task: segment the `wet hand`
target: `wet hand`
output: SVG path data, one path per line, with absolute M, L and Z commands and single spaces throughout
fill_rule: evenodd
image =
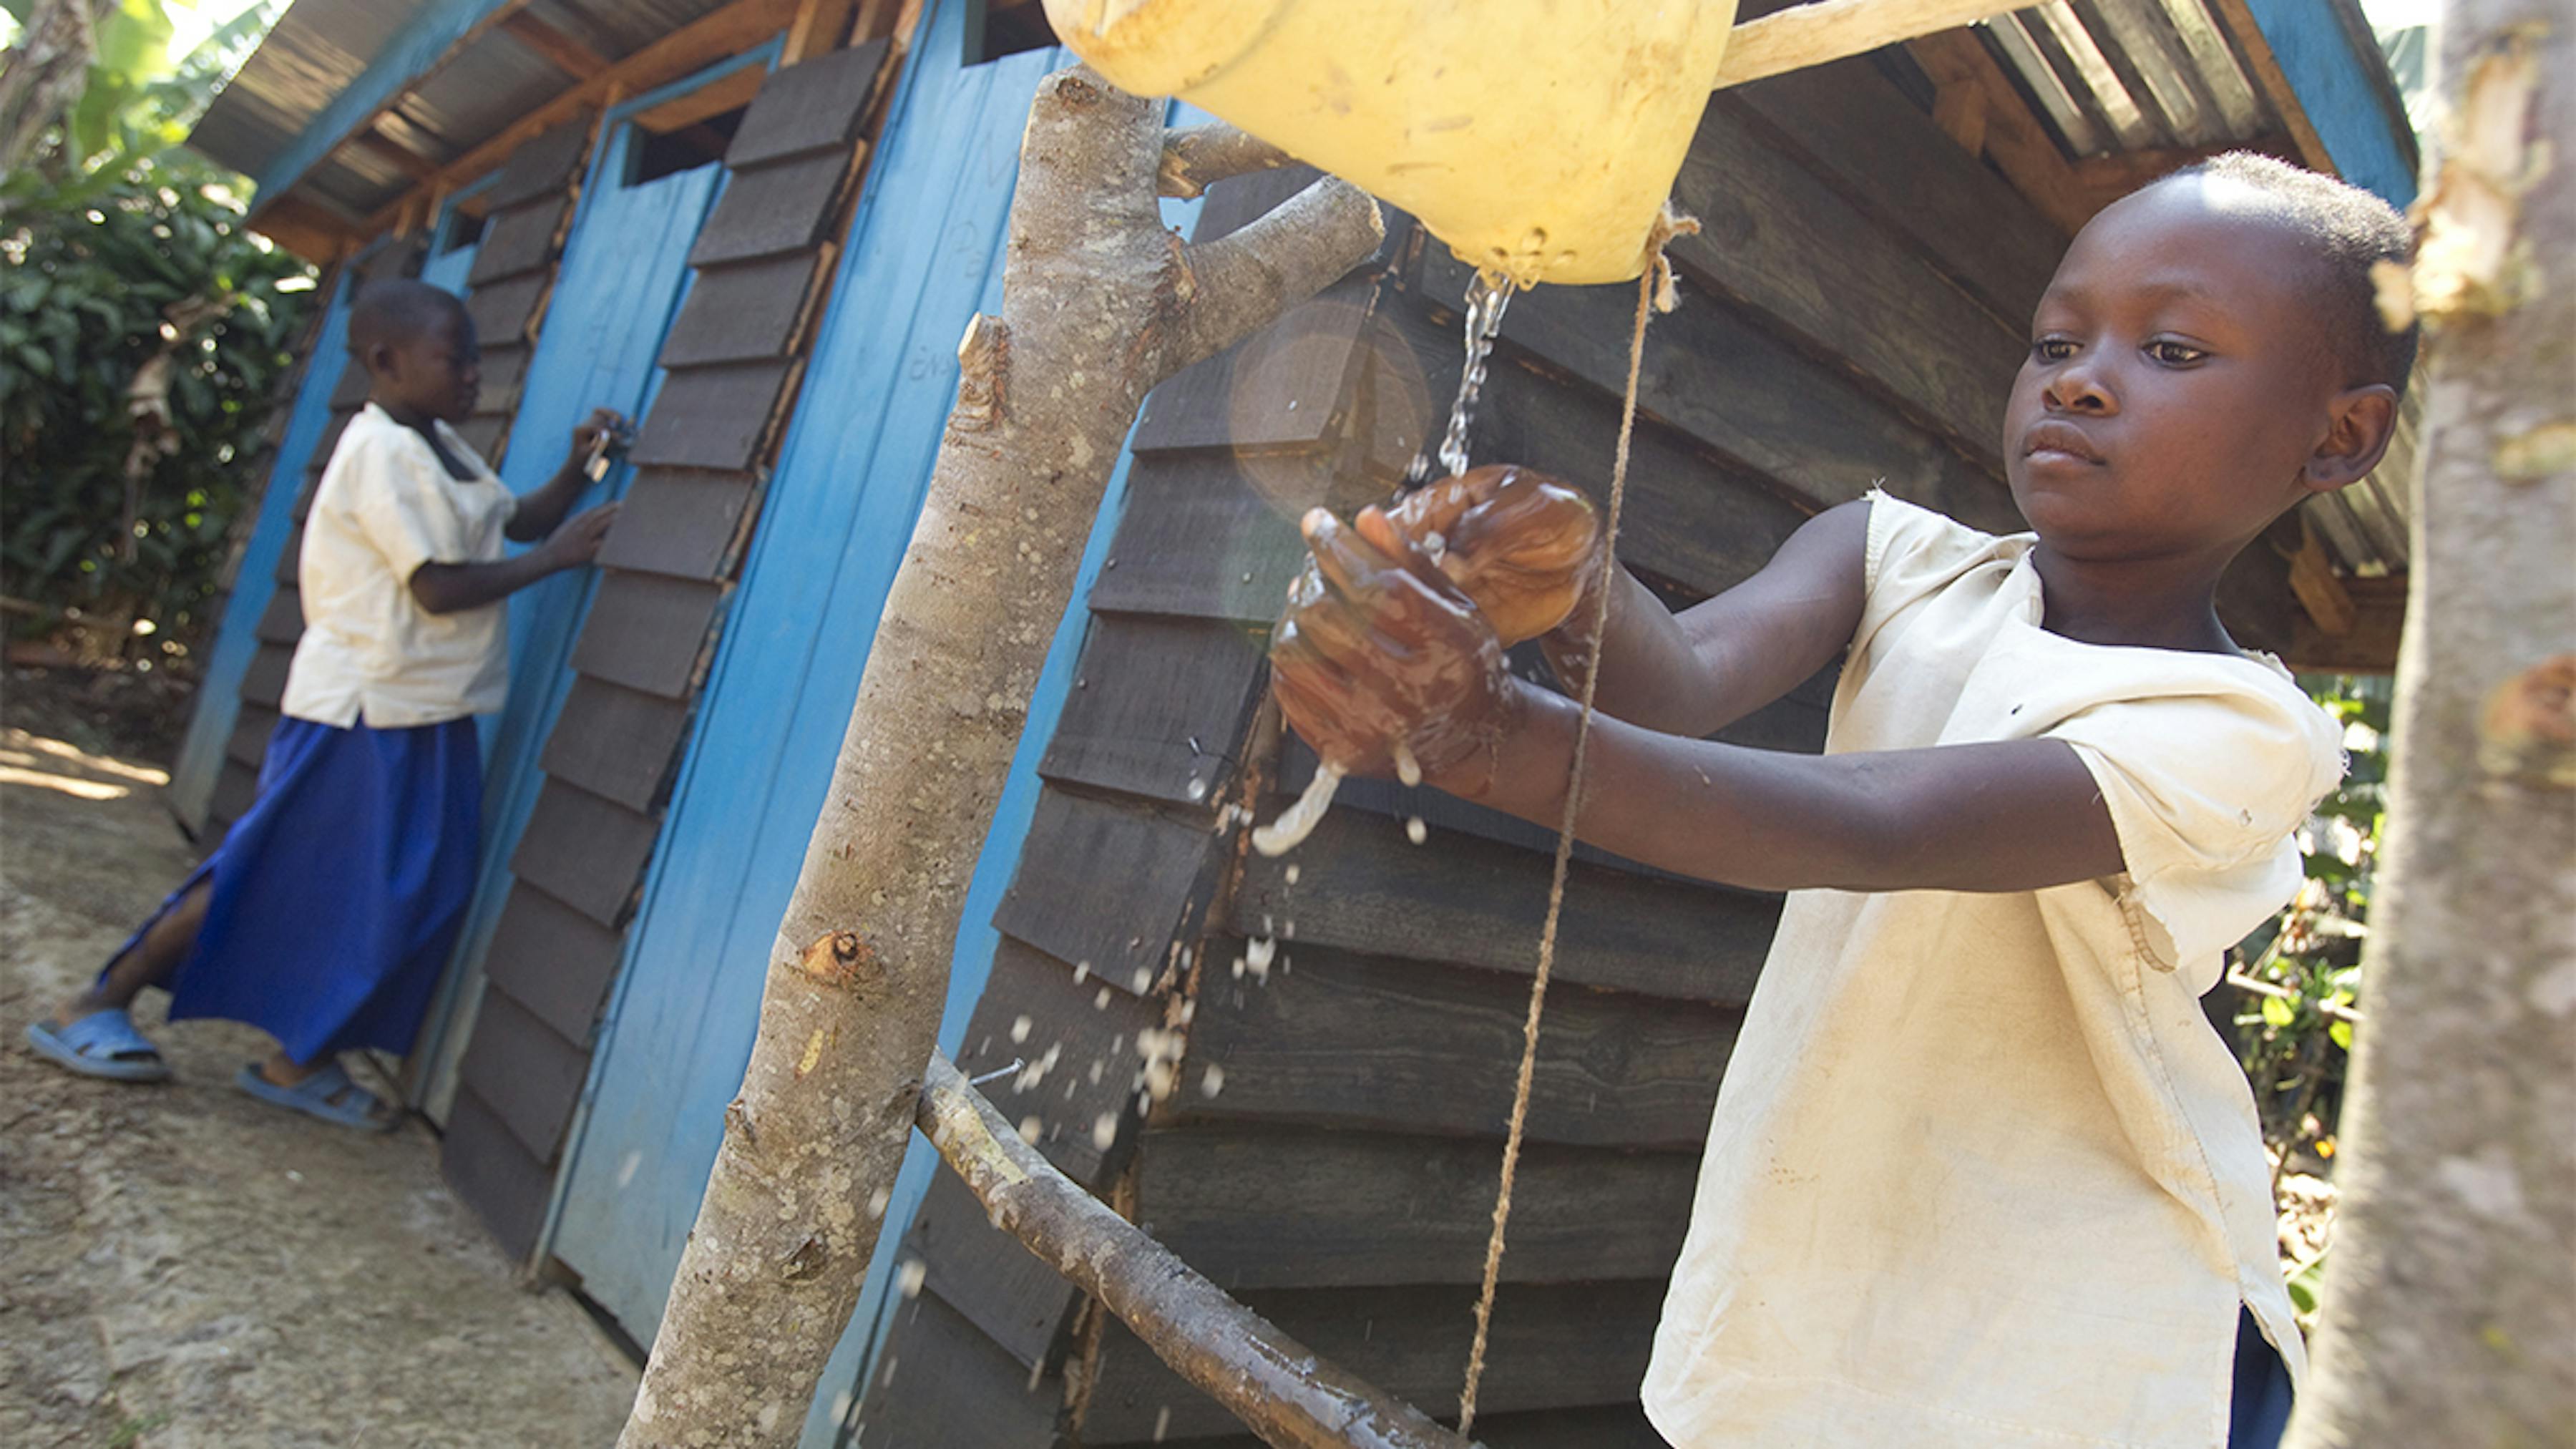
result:
M 1270 654 L 1277 694 L 1288 722 L 1326 760 L 1350 773 L 1386 773 L 1401 743 L 1436 784 L 1470 792 L 1481 786 L 1488 763 L 1517 706 L 1516 685 L 1505 669 L 1501 640 L 1476 606 L 1419 548 L 1395 534 L 1386 548 L 1318 508 L 1301 523 L 1312 557 L 1291 587 L 1289 603 L 1274 634 Z
M 585 566 L 594 561 L 601 549 L 620 507 L 618 503 L 612 502 L 592 508 L 566 521 L 542 545 L 557 568 L 573 568 Z
M 1413 545 L 1483 612 L 1505 647 L 1558 630 L 1570 619 L 1589 620 L 1578 608 L 1600 584 L 1607 570 L 1599 516 L 1588 498 L 1567 484 L 1535 471 L 1507 465 L 1488 465 L 1423 487 L 1388 508 L 1367 508 L 1355 519 L 1352 527 L 1382 552 L 1395 553 L 1400 542 Z

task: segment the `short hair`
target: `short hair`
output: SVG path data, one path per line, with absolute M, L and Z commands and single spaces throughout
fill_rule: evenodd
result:
M 2413 257 L 2413 230 L 2401 214 L 2385 200 L 2357 186 L 2260 153 L 2233 150 L 2177 170 L 2162 180 L 2203 177 L 2235 182 L 2266 198 L 2273 216 L 2310 249 L 2319 265 L 2318 290 L 2330 347 L 2346 368 L 2348 385 L 2386 384 L 2404 397 L 2419 345 L 2419 325 L 2391 331 L 2378 309 L 2373 268 L 2382 261 L 2405 264 Z
M 348 318 L 347 345 L 351 355 L 362 362 L 376 346 L 403 346 L 441 321 L 451 319 L 471 323 L 464 302 L 455 294 L 417 280 L 389 278 L 361 282 L 354 296 Z

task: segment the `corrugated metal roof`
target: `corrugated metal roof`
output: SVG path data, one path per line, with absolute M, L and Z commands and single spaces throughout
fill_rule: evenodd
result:
M 467 0 L 297 0 L 209 108 L 190 137 L 190 146 L 227 167 L 258 177 L 291 148 L 419 19 Z M 490 26 L 422 75 L 404 76 L 392 108 L 374 128 L 392 145 L 434 165 L 465 153 L 573 83 L 574 78 L 501 25 Z M 501 8 L 523 14 L 612 63 L 722 7 L 727 0 L 527 0 Z M 294 181 L 293 194 L 354 218 L 369 215 L 398 197 L 413 179 L 400 159 L 378 145 L 339 143 Z

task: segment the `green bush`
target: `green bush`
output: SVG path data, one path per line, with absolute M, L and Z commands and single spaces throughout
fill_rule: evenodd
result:
M 99 30 L 99 51 L 79 98 L 46 129 L 36 152 L 0 180 L 0 587 L 37 611 L 11 610 L 21 630 L 50 631 L 69 618 L 93 624 L 87 643 L 100 653 L 179 652 L 204 626 L 234 517 L 259 488 L 259 438 L 314 297 L 313 268 L 244 229 L 240 181 L 176 147 L 217 83 L 257 39 L 275 5 L 254 10 L 174 66 L 165 54 L 170 23 L 157 0 L 123 0 Z

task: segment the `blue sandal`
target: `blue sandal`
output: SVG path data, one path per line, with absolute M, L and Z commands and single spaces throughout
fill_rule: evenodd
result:
M 269 1105 L 362 1132 L 389 1132 L 399 1124 L 399 1114 L 379 1111 L 385 1104 L 371 1092 L 356 1083 L 336 1060 L 291 1087 L 268 1081 L 257 1062 L 245 1065 L 236 1078 L 237 1087 Z
M 135 1028 L 127 1009 L 108 1008 L 87 1015 L 58 1028 L 41 1019 L 28 1025 L 25 1038 L 38 1053 L 73 1073 L 99 1079 L 139 1083 L 165 1081 L 173 1074 L 156 1047 Z

